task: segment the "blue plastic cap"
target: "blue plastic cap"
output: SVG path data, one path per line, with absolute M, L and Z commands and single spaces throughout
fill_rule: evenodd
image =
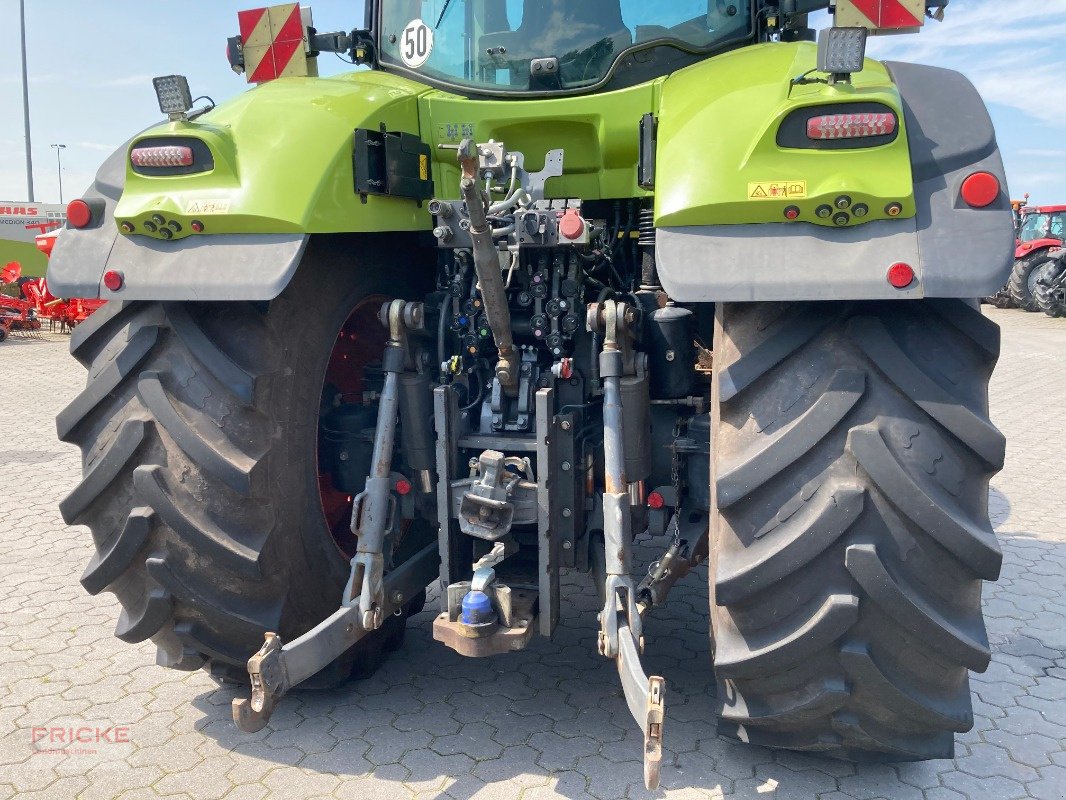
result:
M 477 625 L 490 623 L 496 620 L 489 597 L 482 591 L 470 591 L 464 597 L 462 601 L 461 622 L 468 625 Z

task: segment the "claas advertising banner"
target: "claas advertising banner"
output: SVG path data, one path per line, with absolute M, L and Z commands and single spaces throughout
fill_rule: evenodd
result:
M 30 203 L 23 201 L 9 201 L 0 199 L 0 268 L 11 262 L 17 262 L 22 266 L 21 275 L 31 277 L 43 275 L 47 264 L 45 256 L 36 247 L 35 238 L 40 234 L 53 231 L 65 223 L 65 206 L 54 204 Z

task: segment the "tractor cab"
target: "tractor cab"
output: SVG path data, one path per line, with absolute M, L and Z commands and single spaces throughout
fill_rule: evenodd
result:
M 814 31 L 808 27 L 808 13 L 829 7 L 829 0 L 785 0 L 780 4 L 759 0 L 523 0 L 382 0 L 367 3 L 363 26 L 350 32 L 321 33 L 314 27 L 310 8 L 291 3 L 239 12 L 240 34 L 229 39 L 228 56 L 232 69 L 258 84 L 279 78 L 317 76 L 317 57 L 324 52 L 338 53 L 355 63 L 391 72 L 465 96 L 537 96 L 623 89 L 668 75 L 718 53 L 763 41 L 814 40 Z M 896 0 L 915 9 L 890 17 L 867 11 L 854 0 L 842 0 L 837 6 L 838 25 L 858 27 L 873 33 L 914 31 L 921 27 L 926 7 L 941 8 L 947 0 Z
M 1061 241 L 1066 239 L 1066 206 L 1046 207 L 1023 209 L 1022 214 L 1022 220 L 1018 236 L 1020 244 L 1024 244 L 1046 239 L 1056 239 Z
M 628 85 L 658 77 L 707 54 L 754 40 L 755 34 L 751 4 L 721 0 L 639 3 L 621 0 L 388 0 L 379 5 L 377 24 L 380 66 L 426 81 L 465 92 L 499 94 L 586 91 L 604 84 Z

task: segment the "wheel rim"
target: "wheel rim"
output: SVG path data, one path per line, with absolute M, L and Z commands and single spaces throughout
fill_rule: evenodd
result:
M 1062 289 L 1063 279 L 1066 274 L 1066 269 L 1055 262 L 1049 262 L 1041 272 L 1034 294 L 1040 308 L 1050 315 L 1055 316 L 1058 310 L 1056 307 L 1062 303 L 1058 298 Z
M 386 332 L 378 319 L 379 308 L 390 299 L 382 295 L 373 295 L 360 301 L 350 313 L 338 332 L 331 351 L 320 393 L 321 399 L 317 423 L 321 435 L 324 412 L 332 407 L 334 397 L 339 394 L 343 402 L 358 402 L 364 391 L 364 372 L 366 367 L 380 362 L 387 338 Z M 353 496 L 335 487 L 329 470 L 323 467 L 320 452 L 315 455 L 319 465 L 318 482 L 321 507 L 332 538 L 341 554 L 350 559 L 356 551 L 356 540 L 350 529 Z
M 1031 296 L 1035 296 L 1040 288 L 1039 283 L 1044 274 L 1048 272 L 1053 262 L 1047 262 L 1036 267 L 1031 271 L 1027 281 L 1027 286 Z

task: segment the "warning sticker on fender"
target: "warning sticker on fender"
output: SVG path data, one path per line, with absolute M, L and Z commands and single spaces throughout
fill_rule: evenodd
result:
M 800 199 L 807 198 L 807 186 L 806 181 L 772 181 L 770 182 L 752 182 L 748 184 L 747 198 L 751 200 Z
M 229 199 L 216 199 L 214 200 L 201 200 L 189 201 L 184 214 L 189 215 L 228 214 L 231 206 Z

